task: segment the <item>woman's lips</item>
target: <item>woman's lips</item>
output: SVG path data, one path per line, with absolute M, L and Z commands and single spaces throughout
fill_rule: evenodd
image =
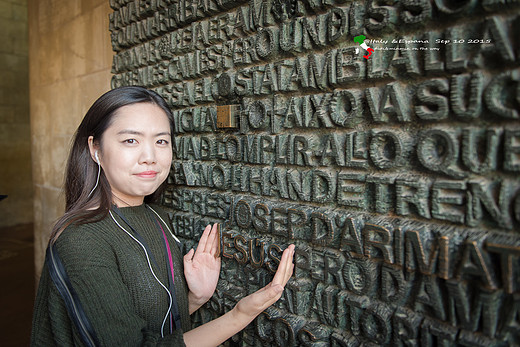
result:
M 137 175 L 138 177 L 145 178 L 155 178 L 155 177 L 157 174 L 157 172 L 153 171 L 145 171 L 138 174 Z

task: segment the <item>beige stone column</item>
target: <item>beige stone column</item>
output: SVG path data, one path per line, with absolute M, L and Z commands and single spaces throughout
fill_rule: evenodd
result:
M 0 141 L 0 195 L 8 195 L 6 199 L 0 202 L 0 227 L 31 223 L 33 219 L 32 187 L 31 170 L 31 156 L 29 104 L 28 69 L 27 10 L 27 0 L 0 0 Z
M 72 137 L 80 121 L 95 99 L 110 88 L 112 53 L 109 28 L 108 16 L 111 11 L 108 0 L 28 0 L 29 31 L 30 103 L 34 194 L 35 252 L 36 274 L 40 273 L 48 237 L 54 222 L 64 212 L 64 195 L 62 191 L 65 165 Z

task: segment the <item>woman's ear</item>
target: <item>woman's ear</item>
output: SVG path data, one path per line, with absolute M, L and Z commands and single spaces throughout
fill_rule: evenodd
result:
M 97 146 L 94 142 L 93 136 L 89 136 L 88 138 L 88 142 L 89 150 L 91 157 L 96 163 L 100 165 L 99 154 L 99 146 Z

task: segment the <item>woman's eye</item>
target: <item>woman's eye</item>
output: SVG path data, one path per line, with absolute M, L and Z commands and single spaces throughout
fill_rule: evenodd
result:
M 166 145 L 170 142 L 169 141 L 162 139 L 160 140 L 158 140 L 157 143 L 161 145 Z
M 138 142 L 134 139 L 129 139 L 122 141 L 125 143 L 131 144 L 135 144 Z

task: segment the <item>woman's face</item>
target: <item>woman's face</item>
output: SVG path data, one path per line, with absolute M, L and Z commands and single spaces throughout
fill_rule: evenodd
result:
M 167 115 L 159 106 L 151 103 L 138 103 L 121 107 L 114 115 L 111 124 L 103 134 L 101 140 L 101 147 L 99 151 L 99 159 L 112 191 L 116 205 L 121 207 L 129 205 L 134 206 L 142 204 L 145 196 L 152 194 L 166 179 L 169 173 L 172 157 L 170 125 Z

